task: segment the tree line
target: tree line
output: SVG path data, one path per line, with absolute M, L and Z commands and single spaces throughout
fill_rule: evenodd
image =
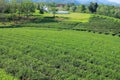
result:
M 119 6 L 107 5 L 100 4 L 91 2 L 89 5 L 82 5 L 84 4 L 76 5 L 72 5 L 68 4 L 63 8 L 66 10 L 68 10 L 74 12 L 87 13 L 91 13 L 103 15 L 117 18 L 120 18 L 120 7 Z
M 14 21 L 14 18 L 16 15 L 20 17 L 22 16 L 27 17 L 31 16 L 34 12 L 35 14 L 36 9 L 37 11 L 38 9 L 40 14 L 44 14 L 45 10 L 44 9 L 44 5 L 46 5 L 52 12 L 53 10 L 53 14 L 55 14 L 55 11 L 59 10 L 56 5 L 58 4 L 54 3 L 35 3 L 31 1 L 33 0 L 0 0 L 0 18 L 4 18 L 4 16 L 6 17 L 5 13 L 6 14 L 9 14 L 10 19 L 13 19 Z M 118 6 L 102 5 L 95 3 L 92 2 L 88 5 L 79 4 L 81 5 L 75 5 L 74 3 L 66 4 L 63 6 L 62 5 L 62 10 L 66 10 L 72 12 L 88 13 L 92 13 L 97 14 L 105 15 L 113 17 L 120 18 L 120 7 Z
M 36 8 L 36 4 L 32 2 L 29 0 L 23 0 L 25 1 L 21 0 L 0 0 L 0 19 L 2 19 L 6 20 L 7 19 L 14 20 L 16 17 L 17 15 L 17 18 L 24 17 L 28 17 L 34 13 Z

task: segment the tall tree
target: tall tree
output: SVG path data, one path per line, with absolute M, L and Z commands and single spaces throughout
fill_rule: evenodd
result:
M 2 21 L 3 22 L 6 18 L 4 14 L 6 5 L 5 0 L 0 0 L 0 21 Z
M 54 2 L 51 6 L 51 10 L 53 15 L 53 17 L 55 17 L 56 11 L 59 9 L 56 8 L 56 4 Z
M 3 13 L 5 9 L 5 0 L 0 0 L 0 13 Z
M 57 10 L 59 10 L 55 7 L 53 7 L 51 8 L 52 12 L 54 18 Z
M 71 8 L 72 12 L 75 12 L 77 8 L 76 6 L 72 6 Z
M 44 14 L 44 10 L 43 7 L 44 5 L 39 3 L 37 7 L 37 11 L 38 9 L 40 14 Z
M 81 5 L 81 12 L 83 12 L 83 14 L 86 10 L 86 9 L 85 5 Z
M 34 3 L 30 2 L 26 2 L 28 3 L 22 3 L 22 8 L 21 9 L 23 14 L 25 14 L 28 18 L 30 14 L 31 15 L 34 11 L 35 13 L 35 8 L 36 10 Z
M 96 3 L 91 2 L 89 6 L 88 7 L 89 11 L 92 13 L 96 12 L 98 7 L 98 4 Z
M 77 6 L 76 12 L 77 11 L 78 12 L 85 13 L 86 11 L 86 6 L 84 5 L 81 5 Z
M 68 4 L 66 4 L 64 8 L 65 8 L 65 10 L 69 11 L 70 9 L 70 5 Z

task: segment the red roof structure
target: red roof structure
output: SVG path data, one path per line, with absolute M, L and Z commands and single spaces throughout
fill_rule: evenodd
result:
M 58 4 L 55 6 L 60 7 L 64 7 L 66 5 L 64 4 Z

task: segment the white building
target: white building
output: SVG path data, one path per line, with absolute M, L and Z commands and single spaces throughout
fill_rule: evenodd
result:
M 43 6 L 43 10 L 47 12 L 49 12 L 48 8 L 45 6 Z
M 57 11 L 56 14 L 69 14 L 69 11 Z

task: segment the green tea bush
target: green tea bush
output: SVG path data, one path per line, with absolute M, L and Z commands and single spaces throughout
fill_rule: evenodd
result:
M 120 58 L 119 54 L 120 50 L 119 51 L 120 46 L 119 44 L 120 38 L 118 37 L 114 37 L 114 39 L 112 35 L 107 36 L 103 34 L 99 35 L 99 34 L 90 33 L 86 31 L 86 32 L 70 30 L 62 30 L 60 31 L 56 29 L 51 29 L 39 28 L 41 29 L 35 28 L 15 28 L 11 29 L 0 29 L 0 49 L 2 54 L 0 54 L 0 68 L 4 70 L 8 74 L 21 80 L 69 80 L 73 79 L 78 80 L 91 80 L 89 79 L 96 80 L 119 80 L 120 78 L 120 70 L 119 72 L 120 64 Z

